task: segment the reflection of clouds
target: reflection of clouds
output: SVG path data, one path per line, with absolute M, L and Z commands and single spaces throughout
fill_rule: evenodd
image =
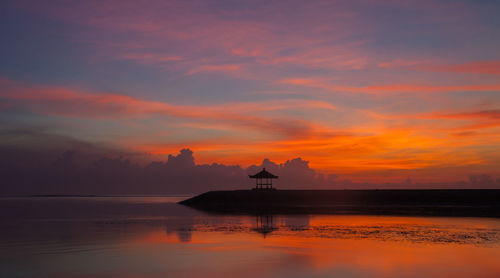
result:
M 186 237 L 194 232 L 249 233 L 258 232 L 265 237 L 271 233 L 276 237 L 285 238 L 291 236 L 298 238 L 310 238 L 356 240 L 374 240 L 381 241 L 444 244 L 473 244 L 488 245 L 500 243 L 500 229 L 496 228 L 471 227 L 442 224 L 381 222 L 377 223 L 319 223 L 311 224 L 310 216 L 290 216 L 256 215 L 251 222 L 218 221 L 199 223 L 190 227 L 186 226 L 181 231 L 186 233 Z
M 173 234 L 177 234 L 178 240 L 181 242 L 190 242 L 192 238 L 192 232 L 194 224 L 194 219 L 191 217 L 186 216 L 181 218 L 179 217 L 168 219 L 165 224 L 165 231 L 168 237 L 169 236 Z
M 180 229 L 177 234 L 180 242 L 190 242 L 192 238 L 192 232 L 188 229 Z
M 282 224 L 287 227 L 291 229 L 302 229 L 309 228 L 310 226 L 310 216 L 308 215 L 290 215 L 282 217 Z

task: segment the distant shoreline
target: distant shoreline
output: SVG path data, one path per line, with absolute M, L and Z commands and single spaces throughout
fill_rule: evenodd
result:
M 83 194 L 32 194 L 28 195 L 0 195 L 0 198 L 18 198 L 22 197 L 27 198 L 35 197 L 33 198 L 40 197 L 49 197 L 51 198 L 56 197 L 54 198 L 61 197 L 80 197 L 85 198 L 94 197 L 98 198 L 99 197 L 149 197 L 192 197 L 193 195 L 194 194 L 178 195 L 101 195 L 87 194 L 89 195 Z

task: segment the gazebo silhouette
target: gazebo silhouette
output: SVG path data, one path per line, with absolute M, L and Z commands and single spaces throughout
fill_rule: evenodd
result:
M 272 186 L 272 180 L 277 178 L 279 177 L 268 172 L 264 167 L 263 170 L 258 173 L 254 175 L 249 175 L 249 178 L 254 179 L 256 179 L 256 187 L 253 189 L 274 189 Z

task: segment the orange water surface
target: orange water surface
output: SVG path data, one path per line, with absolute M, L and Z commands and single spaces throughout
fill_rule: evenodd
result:
M 0 208 L 9 208 L 10 214 L 3 214 L 0 236 L 0 277 L 236 277 L 500 277 L 500 220 L 492 218 L 459 218 L 350 215 L 212 215 L 186 208 L 166 200 L 142 198 L 137 200 L 123 199 L 114 201 L 90 198 L 78 200 L 0 200 Z

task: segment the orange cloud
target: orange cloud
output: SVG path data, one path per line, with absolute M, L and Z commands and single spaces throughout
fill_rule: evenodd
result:
M 495 75 L 500 74 L 500 61 L 495 60 L 485 61 L 475 61 L 466 63 L 454 64 L 441 64 L 434 62 L 430 59 L 426 60 L 411 60 L 397 59 L 392 61 L 382 62 L 377 65 L 381 68 L 396 69 L 402 68 L 406 69 L 422 71 L 438 72 L 445 73 L 462 73 L 485 74 L 491 74 Z
M 176 137 L 168 136 L 156 136 L 155 131 L 162 129 L 157 127 L 148 131 L 147 141 L 144 136 L 132 136 L 118 140 L 114 143 L 137 151 L 160 155 L 173 153 L 184 147 L 192 148 L 202 163 L 217 162 L 247 165 L 254 164 L 267 156 L 280 163 L 297 156 L 311 161 L 311 167 L 327 172 L 334 172 L 345 175 L 354 175 L 360 180 L 372 178 L 377 175 L 384 179 L 384 175 L 397 171 L 413 171 L 422 177 L 434 168 L 487 167 L 498 164 L 487 155 L 476 150 L 476 146 L 493 146 L 498 143 L 499 137 L 494 128 L 500 126 L 498 110 L 492 109 L 462 112 L 444 111 L 421 114 L 409 114 L 383 115 L 372 112 L 366 113 L 376 121 L 368 120 L 365 124 L 336 128 L 318 120 L 311 120 L 279 113 L 283 111 L 308 112 L 319 110 L 341 112 L 330 102 L 319 100 L 288 99 L 253 102 L 239 102 L 204 105 L 179 105 L 171 103 L 147 100 L 119 94 L 83 92 L 60 87 L 43 87 L 27 86 L 6 80 L 0 83 L 0 95 L 7 104 L 43 114 L 96 119 L 106 118 L 118 121 L 127 121 L 138 118 L 143 119 L 153 116 L 164 116 L 182 119 L 182 121 L 165 123 L 181 136 Z M 210 131 L 223 130 L 215 135 L 203 136 L 203 129 Z M 309 79 L 299 79 L 292 81 L 298 84 L 308 84 Z M 438 176 L 442 178 L 455 178 L 452 172 Z M 482 132 L 478 137 L 477 129 L 492 129 L 489 133 Z M 187 126 L 195 132 L 183 137 Z M 391 122 L 395 119 L 402 122 L 396 125 Z M 468 121 L 465 126 L 461 121 Z M 456 121 L 462 126 L 455 126 Z
M 202 72 L 232 72 L 241 70 L 243 67 L 243 65 L 237 64 L 225 64 L 221 65 L 200 65 L 193 69 L 188 72 L 188 75 L 190 75 Z
M 483 91 L 500 91 L 500 84 L 486 85 L 471 85 L 449 86 L 433 86 L 425 85 L 403 84 L 376 85 L 360 87 L 332 85 L 329 81 L 311 78 L 292 78 L 288 79 L 279 80 L 278 83 L 283 84 L 316 88 L 320 88 L 328 91 L 337 92 L 368 93 L 367 94 L 399 93 L 438 93 L 457 92 L 464 91 L 468 92 Z
M 156 144 L 144 145 L 138 150 L 159 154 L 169 154 L 185 146 L 189 146 L 197 153 L 197 160 L 206 163 L 216 162 L 248 166 L 268 157 L 278 162 L 284 162 L 291 157 L 302 157 L 310 161 L 311 167 L 329 173 L 334 172 L 344 176 L 356 176 L 355 180 L 363 180 L 379 182 L 394 178 L 401 180 L 409 175 L 415 178 L 446 180 L 458 178 L 456 172 L 443 172 L 439 175 L 426 176 L 434 169 L 470 167 L 474 165 L 484 165 L 490 163 L 480 154 L 469 147 L 477 145 L 476 141 L 464 141 L 459 138 L 441 133 L 435 134 L 422 134 L 421 130 L 412 131 L 401 129 L 385 130 L 359 130 L 335 134 L 331 130 L 314 133 L 310 133 L 308 137 L 267 140 L 251 140 L 247 138 L 230 138 L 224 137 L 212 139 L 170 144 Z
M 472 62 L 460 64 L 448 65 L 432 65 L 421 67 L 422 69 L 437 72 L 442 72 L 465 73 L 488 74 L 492 74 L 496 75 L 500 74 L 500 61 L 475 61 L 477 62 Z
M 434 114 L 434 117 L 440 118 L 455 119 L 465 119 L 480 118 L 489 119 L 500 120 L 500 109 L 493 109 L 489 110 L 485 110 L 469 112 L 454 113 L 448 114 Z
M 256 102 L 222 103 L 223 104 L 197 106 L 193 105 L 180 105 L 164 102 L 149 101 L 124 95 L 105 93 L 90 94 L 59 87 L 31 87 L 10 83 L 0 89 L 0 96 L 11 100 L 22 101 L 22 105 L 27 105 L 32 109 L 43 113 L 77 117 L 100 118 L 122 118 L 141 117 L 157 115 L 162 115 L 180 118 L 192 119 L 203 122 L 215 122 L 219 124 L 224 124 L 235 129 L 247 129 L 293 137 L 300 137 L 315 131 L 312 123 L 298 118 L 289 118 L 254 116 L 258 112 L 269 112 L 281 110 L 292 110 L 317 109 L 336 110 L 335 106 L 327 101 L 311 100 L 287 99 Z
M 382 62 L 378 63 L 378 67 L 382 68 L 386 68 L 390 69 L 395 68 L 401 68 L 412 67 L 430 63 L 430 60 L 414 60 L 394 59 L 396 60 Z

